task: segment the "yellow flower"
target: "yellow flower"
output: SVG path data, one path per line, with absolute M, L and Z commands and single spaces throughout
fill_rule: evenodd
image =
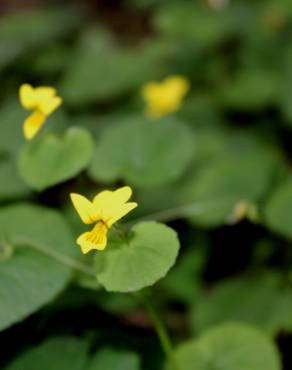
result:
M 181 76 L 170 76 L 160 83 L 156 82 L 150 82 L 144 85 L 142 89 L 142 95 L 147 104 L 146 113 L 149 117 L 158 118 L 173 112 L 177 111 L 180 107 L 183 99 L 189 90 L 190 88 L 190 82 L 185 78 Z
M 23 130 L 25 138 L 28 140 L 32 139 L 44 124 L 48 116 L 52 114 L 60 105 L 62 103 L 62 99 L 56 95 L 56 90 L 51 87 L 40 87 L 34 88 L 28 84 L 23 84 L 20 88 L 19 93 L 20 97 L 20 101 L 23 107 L 28 110 L 32 110 L 31 115 L 24 121 Z
M 137 203 L 133 202 L 127 203 L 132 194 L 131 187 L 126 186 L 113 191 L 104 190 L 95 196 L 92 202 L 83 196 L 75 193 L 70 194 L 72 202 L 82 221 L 86 224 L 91 224 L 96 223 L 93 229 L 80 235 L 77 240 L 77 244 L 80 245 L 82 252 L 86 253 L 93 249 L 102 250 L 106 247 L 107 241 L 107 233 L 111 226 L 120 219 L 132 210 L 137 207 Z

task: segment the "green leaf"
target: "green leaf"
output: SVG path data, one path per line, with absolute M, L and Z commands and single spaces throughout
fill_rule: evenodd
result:
M 20 177 L 18 172 L 17 165 L 11 158 L 7 159 L 3 158 L 3 161 L 0 155 L 0 200 L 20 199 L 21 198 L 28 195 L 30 191 L 28 187 Z
M 66 131 L 65 135 L 61 138 L 52 134 L 42 135 L 26 145 L 21 153 L 19 164 L 20 174 L 27 184 L 33 188 L 38 190 L 42 190 L 73 177 L 86 167 L 91 158 L 93 150 L 93 142 L 89 133 L 84 129 L 72 127 Z
M 284 51 L 282 59 L 283 61 L 283 66 L 281 63 L 281 75 L 282 79 L 281 90 L 277 100 L 286 119 L 282 122 L 286 124 L 291 128 L 292 124 L 292 110 L 290 97 L 291 93 L 291 89 L 292 75 L 291 71 L 292 55 L 292 49 L 290 44 L 285 45 Z
M 165 70 L 164 56 L 165 52 L 163 46 L 158 48 L 149 44 L 144 44 L 140 47 L 132 48 L 121 48 L 117 47 L 106 32 L 102 30 L 91 30 L 83 35 L 77 47 L 75 58 L 72 58 L 70 67 L 67 71 L 61 83 L 61 94 L 66 102 L 75 107 L 82 106 L 98 101 L 105 101 L 140 87 L 143 82 L 161 75 Z
M 219 16 L 215 12 L 211 12 L 194 3 L 186 3 L 182 4 L 180 3 L 168 4 L 162 7 L 155 18 L 155 24 L 159 31 L 176 38 L 184 40 L 184 39 L 188 39 L 200 45 L 208 46 L 218 42 L 226 33 L 225 27 Z
M 292 238 L 291 218 L 292 216 L 292 179 L 290 179 L 275 188 L 267 202 L 264 208 L 264 221 L 267 226 L 272 230 L 280 235 L 290 239 Z
M 13 100 L 9 100 L 3 104 L 0 110 L 0 128 L 1 132 L 0 139 L 0 197 L 1 200 L 13 199 L 17 199 L 29 194 L 29 189 L 20 177 L 18 173 L 17 164 L 17 156 L 20 148 L 24 143 L 21 126 L 26 114 L 21 107 L 19 103 Z
M 72 370 L 82 370 L 86 369 L 88 344 L 83 340 L 70 337 L 58 337 L 49 339 L 36 347 L 29 350 L 19 356 L 9 365 L 4 369 L 7 370 L 61 370 L 69 369 Z
M 148 286 L 152 285 L 165 276 L 175 262 L 179 248 L 179 243 L 175 231 L 163 224 L 152 222 L 145 222 L 134 225 L 128 240 L 117 239 L 110 241 L 105 251 L 96 254 L 95 261 L 95 266 L 98 280 L 108 291 L 125 292 L 137 291 Z
M 162 33 L 168 37 L 174 38 L 178 44 L 188 40 L 194 47 L 192 49 L 201 51 L 200 47 L 204 49 L 213 46 L 217 43 L 229 40 L 229 36 L 233 37 L 248 32 L 246 24 L 250 24 L 254 21 L 256 10 L 250 6 L 240 2 L 233 2 L 226 6 L 222 3 L 222 8 L 211 11 L 203 3 L 183 1 L 183 2 L 174 1 L 173 3 L 166 1 L 156 13 L 154 17 L 154 24 L 160 33 Z M 212 66 L 216 65 L 213 57 Z
M 159 220 L 159 215 L 165 211 L 181 206 L 177 201 L 180 183 L 176 182 L 168 185 L 164 185 L 156 187 L 144 188 L 139 188 L 135 190 L 135 198 L 139 206 L 135 209 L 135 213 L 132 215 L 134 219 L 137 218 L 146 217 L 150 220 Z M 156 218 L 158 214 L 158 218 Z
M 197 209 L 189 219 L 193 223 L 211 227 L 227 222 L 234 210 L 235 205 L 241 201 L 253 203 L 263 199 L 272 183 L 279 166 L 279 158 L 273 151 L 256 149 L 251 152 L 233 153 L 214 159 L 201 168 L 199 172 L 194 174 L 181 192 L 181 203 L 197 205 Z
M 128 314 L 132 312 L 136 312 L 139 308 L 139 303 L 137 299 L 134 295 L 130 294 L 118 293 L 117 292 L 111 293 L 102 289 L 99 293 L 97 298 L 98 302 L 98 306 L 109 313 L 117 315 L 122 314 Z
M 230 321 L 241 322 L 254 325 L 267 332 L 267 334 L 276 335 L 282 330 L 292 330 L 292 302 L 291 289 L 283 288 L 273 276 L 264 275 L 251 278 L 244 278 L 230 279 L 216 285 L 211 291 L 206 293 L 195 305 L 191 315 L 192 326 L 195 332 L 201 332 L 214 326 L 215 325 Z
M 95 354 L 90 362 L 89 366 L 87 370 L 140 370 L 140 362 L 139 357 L 135 354 L 131 352 L 127 351 L 118 351 L 113 349 L 107 348 L 103 348 Z
M 1 56 L 0 65 L 0 69 L 4 67 L 26 52 L 37 47 L 42 47 L 47 46 L 48 42 L 66 35 L 76 27 L 80 23 L 82 16 L 82 12 L 74 7 L 66 8 L 63 7 L 58 9 L 51 9 L 21 12 L 13 13 L 8 16 L 2 17 L 0 23 L 0 52 Z
M 237 76 L 223 87 L 220 98 L 224 104 L 233 109 L 244 110 L 259 110 L 273 104 L 277 99 L 279 94 L 280 78 L 273 70 L 262 70 L 264 69 L 259 67 L 257 68 L 248 68 L 239 72 Z
M 0 140 L 0 153 L 12 155 L 18 154 L 19 149 L 25 142 L 22 132 L 22 125 L 27 114 L 23 108 L 21 107 L 19 102 L 14 99 L 11 99 L 4 102 L 0 110 L 0 127 L 1 131 Z
M 53 76 L 61 72 L 66 68 L 67 68 L 71 61 L 71 50 L 69 47 L 62 44 L 57 43 L 43 50 L 36 56 L 32 62 L 31 66 L 32 72 L 33 70 L 34 75 L 47 76 Z
M 280 356 L 274 343 L 261 332 L 252 327 L 239 324 L 225 324 L 214 328 L 205 332 L 198 340 L 191 340 L 179 346 L 175 353 L 179 366 L 184 370 L 212 370 L 216 369 L 225 370 L 281 370 L 281 365 Z
M 179 258 L 174 269 L 173 268 L 160 285 L 167 293 L 170 299 L 181 302 L 188 305 L 198 298 L 202 288 L 202 281 L 203 269 L 206 263 L 206 244 L 201 242 L 204 247 L 197 248 L 193 248 L 189 250 Z M 191 243 L 195 244 L 201 241 L 197 240 Z
M 19 356 L 6 367 L 5 370 L 68 370 L 66 369 L 75 370 L 140 370 L 140 361 L 138 356 L 132 352 L 128 351 L 122 351 L 109 348 L 103 348 L 97 352 L 89 359 L 89 344 L 86 340 L 69 337 L 60 337 L 50 338 L 36 347 L 28 350 Z
M 72 269 L 55 259 L 55 255 L 68 256 L 72 258 L 77 251 L 70 231 L 60 214 L 55 211 L 40 207 L 28 205 L 15 205 L 0 209 L 0 244 L 1 248 L 0 273 L 0 297 L 1 301 L 0 316 L 0 330 L 5 328 L 29 315 L 54 299 L 56 295 L 62 291 L 70 279 Z
M 187 168 L 194 154 L 195 143 L 191 130 L 181 122 L 171 117 L 153 121 L 142 117 L 134 117 L 128 119 L 118 125 L 108 128 L 101 137 L 98 145 L 95 151 L 89 171 L 90 176 L 95 180 L 100 181 L 109 182 L 122 179 L 131 184 L 142 187 L 147 187 L 169 183 L 179 178 Z

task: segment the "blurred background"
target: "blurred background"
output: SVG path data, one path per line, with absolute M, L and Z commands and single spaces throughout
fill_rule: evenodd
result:
M 25 114 L 18 101 L 18 88 L 25 81 L 35 86 L 44 85 L 56 87 L 64 102 L 60 110 L 55 113 L 46 130 L 61 133 L 68 127 L 77 125 L 87 129 L 97 144 L 106 128 L 142 119 L 145 105 L 141 96 L 141 88 L 146 82 L 180 74 L 191 81 L 191 90 L 174 118 L 192 131 L 194 155 L 174 179 L 151 183 L 152 177 L 134 179 L 135 197 L 140 205 L 132 219 L 146 217 L 166 222 L 178 231 L 182 247 L 176 267 L 154 289 L 155 299 L 176 342 L 200 333 L 216 324 L 231 320 L 248 323 L 265 331 L 276 343 L 281 353 L 285 370 L 291 369 L 292 323 L 292 277 L 291 273 L 292 203 L 291 163 L 292 153 L 292 0 L 83 0 L 77 1 L 0 0 L 0 207 L 20 201 L 26 201 L 61 209 L 69 220 L 75 233 L 79 226 L 66 197 L 72 189 L 91 191 L 128 180 L 127 176 L 109 180 L 106 173 L 94 168 L 70 180 L 39 192 L 33 191 L 19 175 L 16 163 L 20 149 L 24 144 L 21 127 Z M 161 369 L 163 355 L 150 322 L 132 296 L 94 291 L 83 278 L 77 277 L 56 299 L 39 311 L 1 332 L 0 368 L 6 368 L 7 364 L 24 351 L 55 335 L 70 335 L 86 338 L 89 342 L 133 350 L 141 356 L 142 369 Z M 127 146 L 128 137 L 120 136 L 121 145 Z M 180 160 L 178 155 L 170 166 L 177 167 Z M 160 169 L 152 157 L 153 168 L 159 173 Z

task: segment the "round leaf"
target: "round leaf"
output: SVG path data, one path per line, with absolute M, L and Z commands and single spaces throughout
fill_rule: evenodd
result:
M 18 171 L 17 166 L 15 162 L 12 158 L 7 159 L 2 161 L 0 156 L 0 200 L 14 199 L 18 199 L 29 194 L 30 190 L 29 188 L 20 177 Z
M 55 298 L 58 293 L 62 291 L 69 280 L 71 275 L 71 269 L 48 255 L 54 253 L 72 257 L 75 252 L 74 241 L 67 225 L 59 214 L 55 211 L 40 207 L 25 205 L 15 205 L 1 209 L 0 215 L 0 244 L 1 248 L 0 273 L 0 297 L 1 301 L 0 316 L 0 329 L 3 329 L 20 320 L 32 313 Z M 15 247 L 11 256 L 6 258 L 4 251 Z M 41 248 L 44 252 L 39 251 Z
M 29 350 L 14 360 L 5 370 L 53 370 L 63 370 L 67 369 L 74 370 L 84 370 L 87 362 L 87 356 L 88 344 L 82 340 L 69 337 L 61 337 L 59 338 L 53 338 L 48 340 L 35 348 Z
M 265 222 L 267 226 L 277 233 L 287 238 L 292 238 L 292 229 L 291 225 L 292 211 L 292 183 L 291 179 L 281 185 L 273 192 L 264 209 L 264 216 Z
M 220 40 L 226 33 L 226 28 L 221 18 L 218 17 L 213 13 L 207 11 L 194 2 L 187 2 L 182 4 L 178 2 L 173 4 L 167 4 L 167 6 L 162 7 L 155 18 L 155 24 L 159 31 L 176 38 L 180 40 L 188 39 L 197 45 L 202 45 L 207 46 L 212 45 Z
M 203 331 L 223 322 L 231 321 L 242 322 L 254 325 L 272 335 L 279 333 L 282 329 L 291 330 L 292 324 L 292 301 L 291 290 L 277 285 L 278 281 L 270 276 L 265 275 L 254 278 L 244 278 L 230 279 L 220 283 L 212 289 L 212 291 L 203 296 L 195 305 L 191 316 L 194 332 Z
M 75 55 L 65 73 L 64 77 L 61 82 L 61 95 L 64 96 L 66 102 L 75 108 L 100 101 L 104 101 L 121 95 L 135 89 L 138 89 L 144 81 L 150 80 L 165 73 L 166 65 L 165 59 L 168 55 L 168 51 L 164 44 L 157 47 L 153 47 L 153 43 L 145 43 L 141 46 L 130 48 L 125 47 L 121 48 L 117 47 L 108 33 L 99 29 L 95 30 L 91 29 L 82 36 L 77 46 Z
M 87 370 L 115 370 L 119 369 L 124 370 L 140 370 L 140 362 L 139 357 L 135 354 L 131 352 L 127 351 L 119 351 L 108 348 L 103 348 L 94 355 Z
M 194 244 L 200 243 L 199 237 L 197 241 L 193 241 L 192 249 L 186 251 L 177 262 L 175 268 L 170 271 L 170 272 L 160 285 L 161 285 L 171 299 L 186 304 L 190 304 L 199 297 L 199 294 L 202 288 L 202 278 L 203 272 L 206 262 L 206 245 L 196 249 Z
M 130 119 L 125 123 L 111 127 L 104 132 L 96 149 L 89 171 L 89 173 L 94 180 L 108 182 L 123 179 L 129 183 L 142 187 L 159 185 L 168 183 L 175 180 L 180 177 L 190 163 L 193 155 L 195 145 L 192 132 L 188 127 L 173 118 L 166 118 L 156 121 L 140 118 L 136 119 Z
M 19 164 L 20 173 L 28 185 L 37 190 L 43 190 L 49 187 L 62 182 L 73 177 L 86 167 L 91 158 L 93 150 L 93 142 L 89 133 L 85 130 L 78 128 L 69 128 L 63 138 L 50 134 L 41 136 L 30 142 L 26 145 L 21 153 Z
M 132 370 L 136 370 L 140 369 L 139 361 L 139 357 L 135 354 L 129 351 L 119 351 L 108 348 L 103 348 L 96 353 L 90 359 L 88 350 L 89 344 L 85 340 L 77 339 L 73 337 L 61 337 L 49 339 L 36 347 L 27 351 L 19 356 L 6 367 L 5 370 L 63 370 L 67 369 L 74 370 L 114 370 L 119 369 Z
M 222 89 L 220 99 L 222 100 L 223 104 L 228 106 L 229 108 L 241 110 L 256 110 L 262 109 L 272 104 L 277 99 L 279 92 L 279 77 L 273 70 L 253 69 L 249 68 L 240 72 L 235 78 L 227 83 Z
M 18 57 L 26 53 L 32 49 L 43 47 L 50 42 L 66 35 L 76 28 L 80 24 L 82 17 L 82 12 L 78 9 L 71 6 L 59 8 L 40 10 L 17 12 L 13 12 L 0 20 L 0 38 L 1 42 L 0 49 L 1 56 L 0 69 L 6 66 L 12 62 Z
M 226 324 L 212 329 L 206 332 L 197 340 L 191 340 L 181 345 L 176 351 L 176 356 L 179 367 L 185 370 L 212 370 L 216 369 L 225 370 L 281 370 L 280 358 L 276 347 L 272 341 L 261 332 L 251 327 L 238 324 Z
M 128 240 L 124 240 L 118 239 L 110 241 L 105 251 L 97 254 L 95 260 L 96 271 L 98 280 L 108 291 L 125 292 L 137 291 L 153 284 L 166 275 L 175 262 L 179 248 L 179 243 L 175 231 L 163 224 L 152 222 L 144 222 L 134 226 Z
M 1 132 L 0 139 L 0 199 L 3 200 L 20 198 L 29 194 L 29 189 L 20 177 L 18 173 L 16 156 L 17 157 L 19 149 L 23 144 L 24 140 L 20 127 L 21 123 L 24 120 L 25 114 L 19 103 L 13 100 L 9 100 L 4 103 L 0 110 L 0 128 Z
M 226 222 L 233 212 L 234 208 L 238 202 L 243 201 L 252 203 L 262 199 L 268 190 L 279 166 L 279 158 L 273 151 L 263 150 L 258 150 L 251 153 L 234 154 L 220 157 L 206 164 L 184 187 L 181 192 L 181 202 L 187 204 L 197 204 L 197 211 L 189 218 L 193 223 L 208 226 L 216 226 Z
M 24 144 L 25 140 L 22 133 L 21 125 L 25 118 L 26 114 L 25 110 L 20 106 L 19 102 L 13 99 L 9 99 L 1 106 L 0 113 L 0 127 L 1 131 L 0 140 L 0 153 L 12 156 L 18 154 L 19 148 Z

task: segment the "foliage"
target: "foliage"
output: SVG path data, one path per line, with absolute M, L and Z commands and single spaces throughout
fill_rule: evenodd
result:
M 6 370 L 62 369 L 83 370 L 212 370 L 282 370 L 291 368 L 291 354 L 286 349 L 291 345 L 292 331 L 291 249 L 292 229 L 291 130 L 292 126 L 291 91 L 292 77 L 291 68 L 292 2 L 272 0 L 197 0 L 121 0 L 114 5 L 104 0 L 99 2 L 83 1 L 53 6 L 51 1 L 35 2 L 34 6 L 20 4 L 12 13 L 8 7 L 0 19 L 0 74 L 2 83 L 0 113 L 0 340 L 2 345 L 0 367 Z M 113 190 L 126 185 L 133 189 L 132 199 L 139 204 L 118 223 L 108 226 L 104 215 L 90 223 L 104 221 L 106 249 L 82 255 L 75 239 L 88 230 L 88 225 L 82 225 L 70 201 L 70 193 L 84 194 L 90 200 L 103 189 Z M 23 124 L 30 114 L 22 108 L 17 95 L 21 85 L 26 83 L 36 86 L 54 86 L 63 103 L 51 114 L 32 140 L 26 141 L 23 135 Z M 178 101 L 162 95 L 160 103 L 164 117 L 147 116 L 147 102 L 143 98 L 143 87 L 156 85 L 160 91 L 159 84 L 172 76 L 181 76 L 190 86 L 189 92 Z M 161 317 L 171 335 L 171 344 L 161 321 Z M 126 202 L 123 198 L 119 205 L 122 210 Z

